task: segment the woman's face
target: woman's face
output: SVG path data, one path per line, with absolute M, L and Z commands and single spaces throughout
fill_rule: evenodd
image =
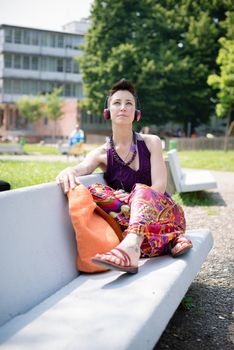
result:
M 109 100 L 109 106 L 111 118 L 112 122 L 123 123 L 125 124 L 132 123 L 134 119 L 134 115 L 136 106 L 135 105 L 135 101 L 134 97 L 129 91 L 125 90 L 119 90 L 112 95 Z

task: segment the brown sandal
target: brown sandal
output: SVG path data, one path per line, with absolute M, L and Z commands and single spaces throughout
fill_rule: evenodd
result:
M 175 257 L 179 256 L 185 253 L 194 246 L 193 245 L 191 241 L 192 240 L 189 240 L 185 237 L 181 235 L 177 237 L 172 241 L 172 245 L 171 254 L 174 258 Z M 174 254 L 172 251 L 175 247 L 175 246 L 180 243 L 182 244 L 180 249 L 178 249 Z
M 109 252 L 102 254 L 98 254 L 93 258 L 91 259 L 92 263 L 109 268 L 109 269 L 116 270 L 132 274 L 134 274 L 138 272 L 138 266 L 131 266 L 131 261 L 129 256 L 126 252 L 119 248 L 114 248 Z M 106 259 L 105 260 L 105 256 L 111 255 L 120 259 L 120 265 L 115 263 Z M 116 251 L 115 250 L 119 252 L 122 255 L 120 256 L 114 252 Z M 122 262 L 123 265 L 121 265 Z

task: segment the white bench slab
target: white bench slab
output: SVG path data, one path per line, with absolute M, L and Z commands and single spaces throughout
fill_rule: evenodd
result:
M 60 188 L 54 182 L 0 193 L 1 232 L 0 237 L 0 347 L 5 350 L 50 349 L 54 350 L 97 349 L 152 349 L 175 311 L 201 266 L 212 246 L 212 234 L 207 230 L 190 231 L 186 234 L 193 240 L 194 248 L 187 254 L 175 259 L 169 256 L 141 260 L 142 265 L 137 275 L 130 276 L 116 271 L 96 274 L 79 274 L 75 268 L 76 246 L 73 230 L 67 210 L 67 201 Z M 97 182 L 103 182 L 103 177 L 100 173 L 80 178 L 85 185 Z
M 68 143 L 61 143 L 63 144 L 59 144 L 58 147 L 60 153 L 63 154 L 68 154 L 69 152 L 70 147 Z
M 0 144 L 0 153 L 9 153 L 22 154 L 24 153 L 23 146 L 20 144 Z
M 216 188 L 217 184 L 213 176 L 210 171 L 202 170 L 182 170 L 180 164 L 177 154 L 177 150 L 169 150 L 168 153 L 168 158 L 171 172 L 175 186 L 177 192 L 181 193 L 182 192 L 189 192 L 205 190 Z
M 63 143 L 58 145 L 59 152 L 64 155 L 82 155 L 83 157 L 84 149 L 84 143 L 76 144 L 75 144 L 72 146 L 66 143 Z

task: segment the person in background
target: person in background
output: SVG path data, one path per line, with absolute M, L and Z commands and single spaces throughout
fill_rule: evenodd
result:
M 99 167 L 103 170 L 107 185 L 101 184 L 94 184 L 88 187 L 95 202 L 118 222 L 122 229 L 123 239 L 116 248 L 103 254 L 98 254 L 92 259 L 93 263 L 107 267 L 111 269 L 132 273 L 138 273 L 138 262 L 140 257 L 153 257 L 170 253 L 174 258 L 192 248 L 192 242 L 184 236 L 186 224 L 183 209 L 166 193 L 167 173 L 163 157 L 161 139 L 155 135 L 136 133 L 133 129 L 133 122 L 141 119 L 141 113 L 138 107 L 138 99 L 132 83 L 123 79 L 112 86 L 105 103 L 104 118 L 110 120 L 112 124 L 112 135 L 107 142 L 89 153 L 83 161 L 76 166 L 67 168 L 58 174 L 56 180 L 62 187 L 65 193 L 74 188 L 80 183 L 78 177 L 82 175 L 90 174 Z
M 150 130 L 149 126 L 146 126 L 142 128 L 141 133 L 144 134 L 149 134 L 150 132 Z
M 82 156 L 84 152 L 84 139 L 85 139 L 84 135 L 84 131 L 81 129 L 79 124 L 76 124 L 76 126 L 74 130 L 72 132 L 69 137 L 69 143 L 70 149 L 69 153 L 72 154 L 79 156 Z

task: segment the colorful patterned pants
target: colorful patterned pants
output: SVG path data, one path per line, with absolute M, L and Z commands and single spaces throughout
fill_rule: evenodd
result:
M 165 254 L 169 252 L 170 248 L 170 242 L 179 235 L 184 233 L 186 224 L 183 210 L 179 205 L 175 203 L 167 193 L 163 194 L 156 192 L 149 186 L 137 183 L 130 195 L 128 204 L 117 199 L 114 194 L 114 190 L 110 187 L 102 184 L 96 184 L 89 186 L 89 190 L 92 195 L 94 200 L 101 208 L 115 219 L 119 223 L 123 230 L 123 238 L 129 233 L 134 233 L 144 237 L 141 247 L 141 257 L 151 257 Z

